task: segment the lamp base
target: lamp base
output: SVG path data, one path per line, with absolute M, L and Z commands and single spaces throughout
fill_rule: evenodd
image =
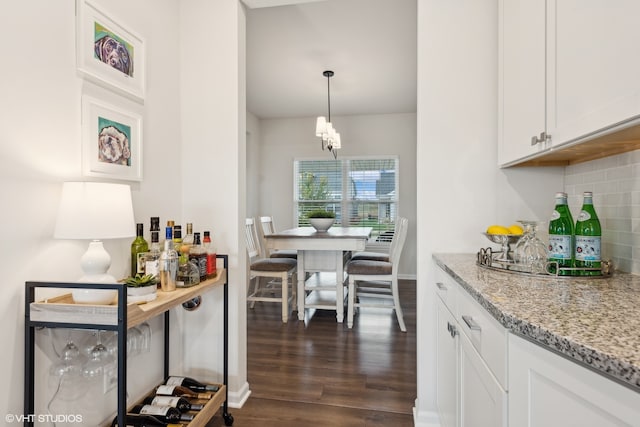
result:
M 109 254 L 104 248 L 102 241 L 94 240 L 89 244 L 89 248 L 81 258 L 81 266 L 85 274 L 78 282 L 91 284 L 118 283 L 114 277 L 107 273 L 111 259 Z M 117 291 L 113 290 L 82 288 L 84 289 L 74 289 L 72 292 L 72 297 L 75 303 L 80 304 L 111 305 L 117 297 Z

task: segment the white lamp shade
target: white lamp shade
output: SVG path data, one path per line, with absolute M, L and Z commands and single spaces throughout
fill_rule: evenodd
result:
M 339 133 L 335 133 L 334 141 L 333 142 L 332 149 L 340 149 L 341 147 L 341 142 L 340 135 Z
M 64 182 L 54 235 L 55 238 L 64 239 L 112 239 L 127 238 L 135 236 L 135 223 L 130 189 L 129 185 L 93 182 Z
M 316 125 L 316 136 L 321 138 L 326 131 L 326 128 L 327 124 L 326 119 L 324 116 L 320 116 L 317 118 Z

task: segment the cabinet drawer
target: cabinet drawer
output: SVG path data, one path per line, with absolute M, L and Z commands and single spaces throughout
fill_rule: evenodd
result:
M 457 294 L 459 285 L 455 282 L 453 278 L 439 268 L 435 268 L 435 278 L 436 294 L 438 295 L 450 312 L 456 315 L 457 307 Z
M 475 349 L 479 353 L 502 387 L 507 390 L 507 346 L 508 338 L 506 329 L 501 325 L 476 301 L 464 290 L 461 290 L 457 298 L 458 311 L 456 318 L 460 326 L 461 331 L 467 336 Z

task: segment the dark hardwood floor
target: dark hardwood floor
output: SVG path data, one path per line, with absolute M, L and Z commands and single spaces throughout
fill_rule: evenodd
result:
M 235 420 L 234 426 L 413 426 L 412 410 L 416 396 L 416 296 L 415 281 L 400 281 L 400 293 L 407 333 L 400 332 L 395 315 L 391 310 L 363 308 L 356 315 L 353 330 L 336 322 L 335 311 L 318 310 L 308 313 L 305 321 L 298 321 L 296 312 L 286 325 L 281 322 L 279 305 L 270 303 L 257 303 L 254 309 L 248 309 L 248 379 L 252 394 L 242 409 L 229 409 Z M 209 427 L 224 425 L 220 416 L 216 416 Z

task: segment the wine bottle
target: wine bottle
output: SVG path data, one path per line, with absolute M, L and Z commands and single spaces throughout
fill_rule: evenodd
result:
M 176 286 L 178 267 L 178 255 L 173 246 L 172 233 L 172 227 L 166 226 L 166 237 L 164 245 L 164 250 L 161 252 L 159 266 L 161 290 L 167 292 L 176 290 Z
M 182 427 L 182 424 L 168 423 L 163 421 L 153 416 L 149 415 L 129 414 L 125 414 L 125 426 L 128 427 Z M 110 426 L 114 427 L 118 426 L 117 415 Z
M 144 239 L 143 232 L 143 224 L 139 222 L 136 226 L 136 237 L 131 244 L 131 277 L 134 277 L 138 274 L 144 274 L 144 267 L 142 261 L 142 254 L 143 254 L 149 251 L 149 247 L 148 242 Z
M 202 383 L 194 379 L 189 377 L 177 376 L 170 376 L 165 383 L 167 385 L 175 385 L 185 387 L 193 391 L 200 392 L 210 391 L 211 392 L 215 392 L 219 390 L 219 387 L 215 385 L 207 384 Z
M 216 274 L 216 261 L 217 263 L 216 255 L 216 251 L 211 240 L 210 233 L 209 231 L 204 231 L 203 247 L 207 256 L 206 267 L 206 278 L 213 278 Z
M 147 415 L 151 415 L 160 420 L 166 422 L 188 422 L 193 420 L 194 416 L 195 415 L 182 413 L 176 408 L 171 406 L 157 406 L 140 404 L 134 406 L 129 412 L 134 414 Z
M 142 255 L 143 275 L 151 274 L 157 279 L 159 279 L 159 262 L 161 253 L 160 249 L 159 238 L 159 231 L 151 231 L 151 243 L 149 251 Z
M 601 274 L 601 226 L 593 205 L 593 196 L 592 192 L 583 192 L 583 205 L 575 226 L 575 266 L 578 268 L 591 268 L 595 270 L 587 270 L 579 271 L 579 275 L 588 276 Z
M 160 221 L 159 217 L 151 217 L 150 220 L 150 231 L 160 231 L 160 227 L 159 225 Z
M 201 393 L 193 391 L 188 388 L 183 386 L 171 385 L 160 385 L 155 389 L 155 394 L 161 396 L 178 396 L 188 398 L 201 399 L 206 400 L 211 399 L 212 395 L 211 393 Z
M 204 249 L 201 244 L 200 233 L 196 232 L 194 235 L 194 244 L 191 248 L 189 252 L 189 260 L 194 262 L 198 265 L 200 276 L 201 281 L 206 279 L 207 269 L 207 255 Z
M 571 275 L 571 270 L 564 270 L 556 271 L 556 263 L 559 268 L 569 268 L 573 267 L 574 241 L 574 222 L 567 203 L 567 194 L 563 192 L 558 192 L 555 196 L 555 207 L 552 213 L 548 228 L 549 240 L 548 261 L 552 263 L 549 270 L 552 273 L 560 275 Z
M 173 407 L 177 409 L 181 412 L 194 411 L 199 411 L 203 409 L 204 405 L 200 404 L 190 403 L 186 398 L 179 396 L 161 396 L 158 395 L 154 396 L 150 396 L 144 399 L 142 403 L 155 406 L 169 406 Z

